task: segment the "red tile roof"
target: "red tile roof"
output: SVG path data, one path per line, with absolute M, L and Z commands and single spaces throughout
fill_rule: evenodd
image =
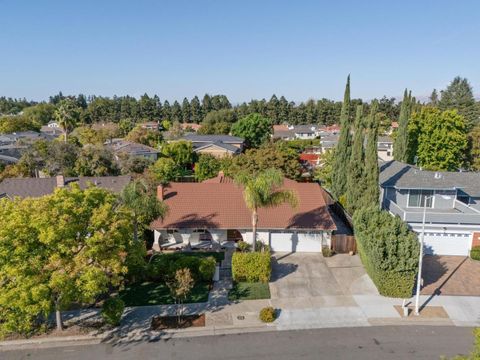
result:
M 151 223 L 151 229 L 213 228 L 222 229 L 251 229 L 251 211 L 245 206 L 242 189 L 233 182 L 218 181 L 212 180 L 202 183 L 171 183 L 167 188 L 163 189 L 163 196 L 165 203 L 169 206 L 169 211 L 164 220 L 158 219 Z M 285 179 L 283 188 L 294 190 L 298 196 L 299 204 L 296 209 L 292 209 L 287 203 L 274 208 L 259 209 L 259 216 L 258 229 L 290 229 L 335 230 L 336 228 L 324 199 L 324 191 L 317 183 L 300 183 L 291 180 Z
M 317 162 L 320 157 L 318 154 L 308 153 L 302 153 L 299 155 L 299 159 L 302 161 L 315 162 Z

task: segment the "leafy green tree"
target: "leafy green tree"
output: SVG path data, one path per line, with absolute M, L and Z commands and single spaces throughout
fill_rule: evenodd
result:
M 256 245 L 256 236 L 258 220 L 258 209 L 276 207 L 284 203 L 289 203 L 292 207 L 296 207 L 298 203 L 297 195 L 291 190 L 284 190 L 280 189 L 283 183 L 283 174 L 278 170 L 273 168 L 256 174 L 249 174 L 245 172 L 238 174 L 234 180 L 243 187 L 244 198 L 246 206 L 252 211 L 252 250 L 255 251 Z
M 409 122 L 411 115 L 412 110 L 411 101 L 411 92 L 409 92 L 405 89 L 399 117 L 399 126 L 395 138 L 393 149 L 393 155 L 395 160 L 406 163 L 409 161 L 409 152 L 410 154 L 408 139 L 409 141 L 408 128 Z
M 191 101 L 190 103 L 191 121 L 198 124 L 202 121 L 202 111 L 199 99 L 197 96 L 194 96 Z
M 34 106 L 28 107 L 23 110 L 24 116 L 34 123 L 40 125 L 44 125 L 54 119 L 55 107 L 53 104 L 45 103 L 41 103 Z
M 187 123 L 191 122 L 191 112 L 190 103 L 186 97 L 183 100 L 181 109 L 182 113 L 182 121 L 183 123 Z
M 139 236 L 138 237 L 139 230 L 147 229 L 151 222 L 159 217 L 164 217 L 167 211 L 166 205 L 158 199 L 155 192 L 150 190 L 146 182 L 142 180 L 138 179 L 129 183 L 122 191 L 119 197 L 120 201 L 130 213 L 133 225 L 133 239 L 138 242 Z
M 175 122 L 175 121 L 182 122 L 182 111 L 181 106 L 178 101 L 174 101 L 174 102 L 171 108 L 171 115 L 170 119 Z
M 64 133 L 64 142 L 67 142 L 68 133 L 74 129 L 80 118 L 81 110 L 73 99 L 67 98 L 60 101 L 55 111 L 54 116 Z
M 480 171 L 480 125 L 478 125 L 470 132 L 469 137 L 469 144 L 470 150 L 469 161 L 471 165 L 471 168 L 476 171 Z
M 0 200 L 0 279 L 2 279 L 2 290 L 0 294 L 0 331 L 3 336 L 12 333 L 32 334 L 37 328 L 39 321 L 46 319 L 50 313 L 56 312 L 57 327 L 60 331 L 63 327 L 61 311 L 69 308 L 73 303 L 92 304 L 99 295 L 120 284 L 127 269 L 125 265 L 126 257 L 133 241 L 131 237 L 131 222 L 123 207 L 118 206 L 116 196 L 105 190 L 95 187 L 82 191 L 77 184 L 67 188 L 57 189 L 54 194 L 43 197 L 11 200 Z
M 201 154 L 198 159 L 198 160 L 195 164 L 194 170 L 195 172 L 195 177 L 197 181 L 201 182 L 207 179 L 216 177 L 221 168 L 221 162 L 222 161 L 210 154 Z
M 264 143 L 270 139 L 272 132 L 272 123 L 270 119 L 263 117 L 259 114 L 251 114 L 241 119 L 232 126 L 232 134 L 239 137 L 244 138 L 246 143 L 250 147 L 257 148 Z
M 454 110 L 450 110 L 442 111 L 436 108 L 424 107 L 421 111 L 413 114 L 409 127 L 409 144 L 419 144 L 412 148 L 412 152 L 417 157 L 419 165 L 428 170 L 434 170 L 455 171 L 461 168 L 464 164 L 464 157 L 467 146 L 467 133 L 465 119 Z
M 118 175 L 119 171 L 112 152 L 102 146 L 87 145 L 82 148 L 75 163 L 75 171 L 80 176 L 105 176 Z
M 299 159 L 298 152 L 284 143 L 281 142 L 277 143 L 268 143 L 262 146 L 258 149 L 249 149 L 243 154 L 230 158 L 222 159 L 222 170 L 229 176 L 233 177 L 237 174 L 244 171 L 251 173 L 255 173 L 265 171 L 270 168 L 274 168 L 280 170 L 286 178 L 295 180 L 299 180 L 302 173 L 302 168 Z M 230 160 L 229 164 L 225 163 Z
M 126 140 L 156 148 L 158 147 L 160 142 L 162 139 L 162 135 L 158 130 L 154 130 L 146 129 L 138 125 L 129 132 L 125 139 Z
M 351 131 L 350 108 L 350 74 L 347 79 L 347 83 L 346 85 L 340 118 L 341 128 L 339 139 L 335 151 L 334 164 L 333 166 L 334 170 L 332 176 L 332 192 L 335 198 L 339 199 L 347 192 L 347 170 L 351 155 Z
M 380 195 L 379 190 L 379 178 L 378 155 L 377 145 L 378 143 L 378 120 L 377 115 L 378 107 L 378 103 L 375 99 L 371 105 L 370 113 L 368 121 L 368 129 L 367 142 L 365 156 L 365 164 L 364 173 L 365 171 L 364 181 L 365 190 L 363 194 L 361 203 L 363 207 L 374 206 L 379 206 L 379 199 Z
M 192 143 L 188 141 L 180 140 L 170 142 L 163 145 L 161 151 L 164 156 L 170 158 L 174 161 L 177 166 L 184 168 L 191 166 L 194 161 L 194 155 Z
M 321 155 L 321 165 L 315 169 L 314 176 L 314 181 L 319 181 L 322 187 L 328 190 L 332 189 L 332 180 L 333 168 L 335 153 L 335 149 L 329 149 Z
M 34 122 L 29 118 L 23 115 L 17 115 L 13 116 L 9 115 L 10 116 L 4 116 L 0 117 L 0 133 L 10 133 L 22 131 L 26 131 L 30 130 L 37 131 L 40 129 L 40 125 L 38 123 Z
M 356 116 L 354 127 L 354 134 L 351 157 L 348 165 L 346 201 L 347 209 L 352 215 L 358 207 L 361 206 L 361 199 L 364 194 L 365 188 L 365 176 L 366 176 L 364 168 L 365 161 L 364 144 L 364 132 L 363 105 L 357 105 Z
M 212 111 L 207 114 L 201 124 L 202 126 L 197 133 L 201 134 L 229 134 L 232 125 L 236 120 L 236 116 L 235 112 L 229 109 L 223 109 L 216 111 Z
M 433 107 L 434 107 L 438 106 L 439 100 L 438 93 L 436 89 L 433 89 L 433 90 L 429 98 L 429 104 Z
M 418 270 L 418 262 L 420 245 L 416 234 L 410 230 L 405 222 L 398 216 L 392 216 L 386 211 L 382 211 L 376 205 L 359 209 L 355 212 L 353 220 L 358 248 L 360 257 L 367 272 L 377 287 L 380 293 L 385 296 L 401 298 L 407 298 L 411 297 L 416 275 Z
M 438 104 L 439 110 L 451 110 L 456 109 L 460 115 L 462 115 L 466 119 L 467 130 L 479 123 L 480 115 L 474 99 L 472 88 L 467 79 L 456 76 L 445 90 L 441 91 L 441 98 Z
M 167 184 L 167 183 L 175 180 L 181 176 L 182 172 L 179 166 L 175 162 L 172 158 L 164 157 L 160 157 L 154 164 L 150 166 L 149 171 L 154 180 L 162 184 Z

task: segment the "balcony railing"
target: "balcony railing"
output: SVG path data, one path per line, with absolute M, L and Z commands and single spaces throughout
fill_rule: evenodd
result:
M 426 217 L 426 223 L 465 224 L 480 224 L 480 213 L 473 212 L 471 208 L 465 206 L 470 212 L 433 212 L 427 208 Z M 396 215 L 400 216 L 404 221 L 409 222 L 421 223 L 423 219 L 423 211 L 409 211 L 402 208 L 389 199 L 385 199 L 382 205 L 383 209 L 387 210 Z M 462 209 L 458 210 L 462 211 Z

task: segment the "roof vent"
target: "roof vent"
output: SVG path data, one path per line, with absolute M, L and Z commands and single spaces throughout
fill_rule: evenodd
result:
M 438 172 L 435 172 L 434 177 L 436 179 L 441 179 L 442 178 L 442 174 Z

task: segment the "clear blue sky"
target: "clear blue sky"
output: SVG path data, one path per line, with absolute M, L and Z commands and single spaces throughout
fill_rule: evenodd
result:
M 228 0 L 208 1 L 86 0 L 82 1 L 24 0 L 0 0 L 0 95 L 41 100 L 61 90 L 64 94 L 131 95 L 138 96 L 146 92 L 170 100 L 205 94 L 225 94 L 234 102 L 247 101 L 253 98 L 269 97 L 274 93 L 296 101 L 322 97 L 341 99 L 347 73 L 352 75 L 352 96 L 368 99 L 384 96 L 400 96 L 406 86 L 417 96 L 428 96 L 433 88 L 444 88 L 455 75 L 469 78 L 476 94 L 480 94 L 480 1 L 337 1 Z

